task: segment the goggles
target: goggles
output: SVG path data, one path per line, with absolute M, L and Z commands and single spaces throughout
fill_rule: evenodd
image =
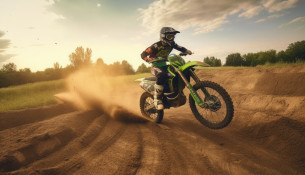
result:
M 166 37 L 167 40 L 173 40 L 175 38 L 175 34 L 167 34 Z

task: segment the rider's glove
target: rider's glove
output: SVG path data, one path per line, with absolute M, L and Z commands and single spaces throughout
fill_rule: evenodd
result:
M 192 55 L 192 52 L 190 50 L 186 50 L 185 52 L 190 55 Z
M 152 57 L 150 58 L 151 57 L 147 57 L 143 59 L 145 60 L 145 61 L 149 63 L 150 62 L 156 59 Z

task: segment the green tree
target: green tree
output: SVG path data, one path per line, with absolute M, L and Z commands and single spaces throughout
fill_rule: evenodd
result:
M 289 58 L 286 53 L 286 52 L 282 50 L 283 51 L 278 52 L 277 57 L 278 60 L 284 62 L 290 62 L 289 59 Z
M 135 74 L 135 71 L 131 65 L 125 60 L 123 60 L 121 64 L 122 69 L 124 74 L 130 75 L 131 74 Z
M 137 68 L 136 73 L 146 73 L 150 72 L 150 67 L 148 67 L 143 63 Z
M 33 79 L 33 75 L 30 69 L 31 68 L 22 68 L 24 69 L 19 69 L 18 74 L 19 79 L 18 84 L 21 84 L 30 83 L 34 81 Z
M 214 63 L 215 68 L 216 67 L 220 67 L 222 64 L 220 59 L 216 59 Z
M 19 72 L 30 73 L 31 73 L 31 69 L 29 68 L 22 68 L 24 69 L 19 69 Z
M 91 63 L 92 50 L 89 48 L 86 49 L 86 52 L 83 47 L 80 46 L 75 49 L 75 52 L 71 53 L 69 56 L 70 61 L 72 66 L 77 69 L 81 67 L 90 65 L 92 62 Z
M 235 53 L 231 54 L 227 56 L 225 65 L 228 66 L 242 66 L 243 64 L 243 59 L 240 54 L 241 53 Z
M 298 60 L 305 60 L 305 40 L 301 41 L 300 41 L 293 43 L 291 43 L 286 50 L 286 53 L 289 58 L 289 62 L 296 62 Z
M 267 62 L 271 63 L 275 63 L 278 62 L 276 54 L 276 51 L 274 50 L 268 50 L 270 51 L 259 52 L 258 55 L 258 64 L 263 65 L 267 63 Z
M 6 72 L 16 72 L 17 71 L 17 67 L 16 64 L 11 62 L 12 63 L 5 64 L 2 66 L 1 71 Z
M 53 68 L 56 70 L 62 69 L 62 65 L 61 67 L 58 62 L 56 62 L 53 64 Z
M 244 55 L 243 56 L 243 65 L 246 66 L 253 66 L 253 67 L 257 65 L 258 63 L 258 55 L 259 57 L 258 53 L 249 53 Z
M 204 62 L 208 64 L 213 67 L 217 67 L 221 66 L 221 60 L 216 58 L 213 56 L 211 57 L 206 57 L 204 58 Z
M 102 58 L 98 58 L 96 61 L 96 62 L 95 66 L 98 70 L 103 72 L 103 74 L 111 75 L 109 71 L 110 71 L 110 66 L 109 66 L 106 64 L 104 62 Z
M 106 65 L 103 60 L 102 58 L 98 58 L 96 62 L 96 65 L 100 67 L 106 66 Z
M 114 75 L 114 76 L 118 75 L 122 75 L 124 73 L 122 69 L 121 63 L 118 61 L 115 62 L 109 65 L 106 73 L 110 75 Z

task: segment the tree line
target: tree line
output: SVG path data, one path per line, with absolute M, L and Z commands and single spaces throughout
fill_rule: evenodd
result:
M 0 69 L 0 88 L 14 85 L 18 85 L 42 81 L 47 81 L 61 79 L 66 77 L 75 71 L 85 67 L 93 67 L 98 69 L 102 69 L 104 73 L 110 76 L 124 75 L 128 75 L 138 73 L 142 73 L 149 72 L 149 68 L 144 63 L 137 68 L 136 72 L 131 65 L 125 60 L 121 62 L 115 62 L 109 65 L 105 64 L 102 58 L 98 58 L 94 64 L 92 61 L 92 50 L 89 48 L 84 49 L 82 46 L 76 48 L 74 52 L 69 55 L 70 64 L 63 68 L 58 62 L 54 63 L 52 68 L 47 68 L 43 71 L 32 72 L 30 68 L 18 69 L 15 63 L 11 63 L 5 64 Z
M 283 50 L 279 52 L 276 52 L 276 50 L 260 51 L 262 52 L 253 53 L 249 53 L 242 55 L 239 53 L 234 53 L 230 54 L 226 57 L 226 61 L 225 66 L 251 66 L 253 67 L 259 65 L 263 65 L 267 63 L 275 63 L 279 62 L 290 63 L 294 63 L 300 61 L 305 61 L 305 40 L 301 41 L 300 41 L 289 44 L 289 45 L 286 50 Z
M 254 67 L 258 65 L 263 65 L 267 63 L 276 63 L 280 62 L 287 63 L 293 63 L 305 61 L 305 40 L 301 41 L 299 41 L 289 44 L 289 45 L 286 50 L 283 50 L 279 52 L 273 49 L 266 51 L 262 51 L 255 53 L 249 53 L 242 55 L 239 53 L 235 53 L 229 54 L 226 58 L 225 64 L 223 66 L 250 66 Z M 221 60 L 213 56 L 211 57 L 205 57 L 203 61 L 204 62 L 214 67 L 222 66 L 222 65 Z

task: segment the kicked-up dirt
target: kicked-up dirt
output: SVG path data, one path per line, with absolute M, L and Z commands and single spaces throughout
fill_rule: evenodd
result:
M 201 80 L 208 80 L 216 82 L 223 86 L 231 96 L 235 109 L 235 114 L 230 126 L 220 130 L 211 130 L 200 124 L 195 118 L 190 110 L 188 102 L 182 107 L 165 110 L 164 118 L 161 124 L 152 123 L 141 116 L 139 110 L 139 98 L 143 91 L 137 84 L 116 86 L 89 80 L 87 74 L 73 77 L 69 79 L 70 91 L 62 94 L 58 94 L 57 97 L 78 107 L 79 111 L 65 103 L 41 108 L 0 113 L 0 174 L 109 174 L 244 174 L 300 175 L 305 174 L 305 66 L 291 66 L 281 68 L 260 68 L 204 71 L 200 69 L 196 71 Z M 95 88 L 94 83 L 100 85 Z

